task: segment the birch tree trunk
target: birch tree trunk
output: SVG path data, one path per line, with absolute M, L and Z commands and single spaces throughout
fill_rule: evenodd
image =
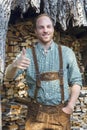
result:
M 5 66 L 4 68 L 5 64 L 5 48 L 6 36 L 8 25 L 8 23 L 10 15 L 11 4 L 12 0 L 3 0 L 5 1 L 1 0 L 0 1 L 0 82 L 1 84 L 3 80 L 4 70 Z
M 3 0 L 5 1 L 1 0 L 0 1 L 0 94 L 1 92 L 1 87 L 3 84 L 3 80 L 5 65 L 5 48 L 6 36 L 8 24 L 9 19 L 10 15 L 11 4 L 11 0 Z M 2 130 L 2 119 L 1 104 L 1 94 L 0 96 L 0 130 Z
M 20 7 L 21 8 L 21 12 L 24 13 L 28 10 L 30 6 L 35 9 L 38 14 L 40 11 L 40 4 L 41 0 L 13 0 L 12 3 L 11 9 L 14 10 L 16 6 L 17 7 Z
M 87 0 L 54 0 L 56 1 L 52 0 L 46 0 L 42 1 L 44 2 L 44 12 L 50 15 L 53 20 L 54 24 L 54 26 L 57 22 L 60 23 L 61 26 L 63 30 L 66 30 L 69 25 L 70 20 L 72 20 L 73 27 L 76 26 L 80 27 L 81 26 L 87 26 Z

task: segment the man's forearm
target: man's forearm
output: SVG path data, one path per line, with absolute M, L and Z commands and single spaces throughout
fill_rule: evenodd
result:
M 12 64 L 8 65 L 8 67 L 6 69 L 5 74 L 5 78 L 9 80 L 11 79 L 12 80 L 15 76 L 18 69 L 15 67 L 13 67 L 13 64 Z
M 71 90 L 71 94 L 70 99 L 68 103 L 68 107 L 69 106 L 73 109 L 79 96 L 81 87 L 80 86 L 75 84 L 75 85 L 72 86 Z
M 16 73 L 19 69 L 24 70 L 28 68 L 30 64 L 30 59 L 26 57 L 26 51 L 24 47 L 22 50 L 22 53 L 18 55 L 20 56 L 16 57 L 16 58 L 13 62 L 13 63 L 9 65 L 6 69 L 5 74 L 5 78 L 9 80 L 11 79 L 11 80 L 15 77 Z

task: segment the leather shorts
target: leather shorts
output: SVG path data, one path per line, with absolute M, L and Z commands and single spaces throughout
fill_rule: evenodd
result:
M 42 105 L 38 103 L 34 102 L 32 102 L 29 104 L 27 118 L 26 123 L 25 130 L 71 130 L 70 127 L 70 115 L 63 112 L 62 109 L 66 104 L 61 104 L 54 106 L 48 106 Z

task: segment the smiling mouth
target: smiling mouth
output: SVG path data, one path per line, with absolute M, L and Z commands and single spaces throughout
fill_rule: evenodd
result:
M 43 35 L 43 37 L 48 37 L 50 35 L 46 34 L 48 35 Z

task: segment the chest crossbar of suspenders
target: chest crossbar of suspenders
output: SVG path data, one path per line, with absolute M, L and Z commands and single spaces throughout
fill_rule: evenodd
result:
M 64 103 L 64 90 L 63 75 L 63 63 L 62 50 L 61 45 L 58 45 L 59 59 L 59 72 L 47 72 L 45 73 L 45 77 L 50 77 L 49 75 L 50 75 L 54 74 L 53 78 L 56 79 L 55 77 L 57 77 L 58 80 L 58 76 L 59 77 L 60 83 L 61 97 L 61 101 L 62 99 L 61 103 Z M 35 45 L 32 45 L 32 50 L 33 58 L 35 66 L 36 76 L 36 86 L 34 94 L 34 100 L 38 99 L 37 98 L 38 90 L 41 86 L 41 77 L 44 77 L 44 76 L 43 72 L 42 74 L 40 74 L 38 65 L 36 53 L 35 49 Z M 46 78 L 42 78 L 45 79 L 46 82 Z M 58 75 L 59 73 L 59 76 Z M 47 75 L 49 76 L 46 76 Z

